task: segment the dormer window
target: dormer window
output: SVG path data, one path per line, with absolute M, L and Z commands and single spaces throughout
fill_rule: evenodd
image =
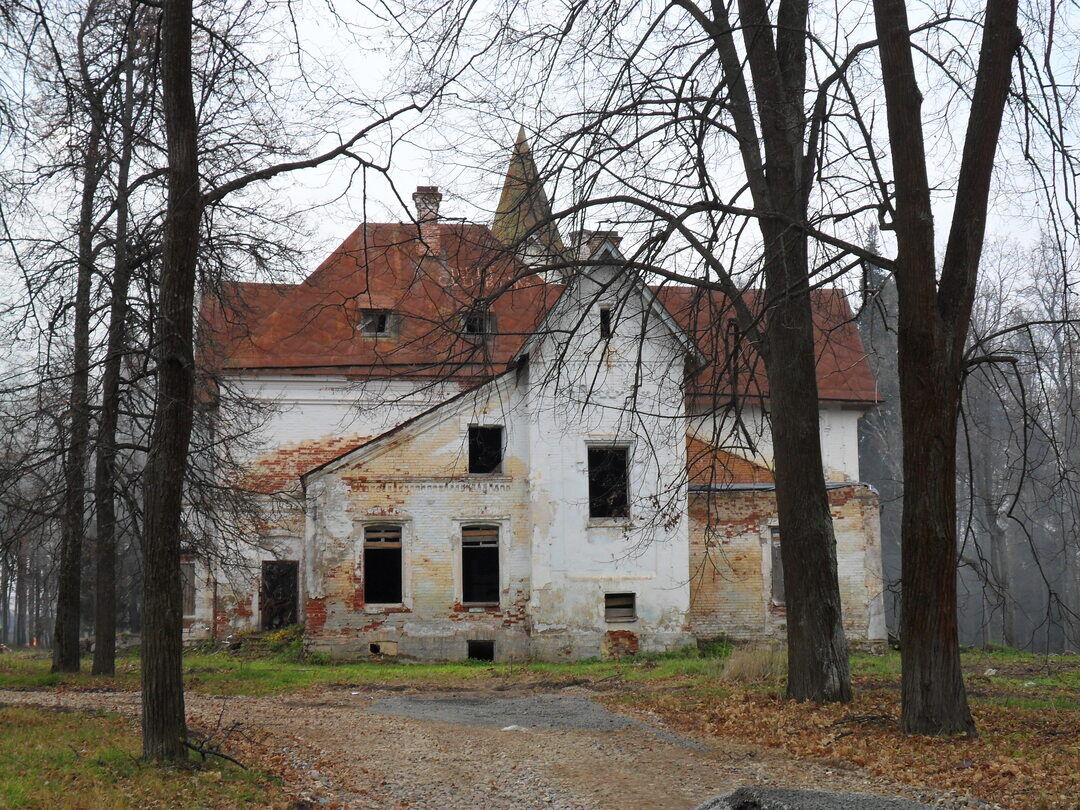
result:
M 393 322 L 393 312 L 385 309 L 365 309 L 361 311 L 358 326 L 358 330 L 362 335 L 371 337 L 388 336 L 392 334 Z
M 602 307 L 599 311 L 600 323 L 600 337 L 603 339 L 609 339 L 612 334 L 612 313 L 610 308 L 606 307 Z
M 483 311 L 478 312 L 472 312 L 465 315 L 462 324 L 462 332 L 467 336 L 479 338 L 487 337 L 493 333 L 493 319 L 490 313 Z

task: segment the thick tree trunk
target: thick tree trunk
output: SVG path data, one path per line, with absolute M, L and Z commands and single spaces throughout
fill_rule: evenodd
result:
M 846 701 L 851 699 L 850 677 L 840 598 L 834 533 L 823 470 L 810 293 L 805 271 L 796 278 L 786 278 L 782 267 L 767 268 L 768 290 L 788 290 L 788 294 L 770 300 L 767 312 L 768 372 L 771 426 L 774 448 L 776 497 L 780 526 L 787 619 L 788 673 L 787 696 L 795 700 Z M 806 271 L 806 242 L 802 236 L 790 233 L 775 237 L 788 253 L 783 264 Z
M 160 31 L 163 110 L 166 130 L 169 174 L 167 208 L 164 226 L 159 304 L 155 328 L 156 402 L 144 483 L 142 688 L 143 757 L 160 762 L 186 759 L 186 735 L 182 673 L 182 591 L 180 567 L 180 545 L 182 494 L 191 432 L 194 385 L 193 312 L 201 206 L 198 170 L 197 125 L 192 87 L 191 51 L 192 0 L 165 0 Z
M 102 130 L 99 117 L 94 114 L 84 155 L 78 241 L 78 263 L 74 315 L 74 334 L 70 392 L 68 403 L 68 444 L 64 460 L 64 493 L 52 670 L 56 672 L 76 672 L 80 669 L 81 591 L 82 552 L 86 519 L 85 499 L 90 413 L 88 398 L 90 358 L 90 328 L 92 283 L 94 272 L 93 244 L 94 204 L 100 176 L 100 151 Z
M 896 190 L 895 229 L 898 247 L 896 266 L 900 312 L 898 345 L 904 449 L 905 492 L 902 537 L 902 727 L 909 733 L 945 734 L 974 732 L 961 673 L 957 629 L 956 548 L 956 425 L 966 344 L 984 236 L 990 184 L 1014 52 L 1019 44 L 1016 0 L 989 0 L 946 253 L 938 282 L 933 215 L 921 117 L 922 96 L 916 80 L 905 0 L 873 0 Z
M 903 516 L 901 633 L 902 655 L 902 727 L 906 733 L 929 734 L 975 733 L 975 726 L 969 710 L 962 676 L 957 620 L 956 445 L 960 382 L 956 367 L 943 357 L 941 348 L 922 349 L 923 341 L 905 336 L 902 323 L 899 358 L 904 436 L 904 481 L 918 484 L 906 487 Z
M 95 627 L 95 643 L 92 674 L 111 675 L 115 673 L 117 609 L 116 598 L 116 436 L 120 403 L 120 389 L 122 362 L 125 347 L 129 288 L 131 272 L 128 259 L 128 186 L 133 134 L 131 130 L 134 99 L 131 38 L 129 34 L 128 52 L 121 127 L 123 143 L 118 165 L 114 262 L 111 290 L 110 319 L 102 383 L 102 403 L 98 427 L 95 475 L 95 499 L 97 515 Z
M 773 25 L 767 5 L 759 0 L 738 0 L 739 19 L 754 89 L 765 159 L 762 164 L 753 110 L 724 6 L 713 4 L 718 29 L 713 33 L 724 67 L 743 160 L 756 209 L 782 216 L 761 218 L 767 302 L 764 343 L 760 348 L 766 361 L 788 623 L 788 697 L 801 700 L 846 701 L 851 697 L 847 647 L 842 624 L 834 535 L 821 457 L 819 412 L 806 235 L 791 224 L 805 222 L 809 179 L 803 175 L 806 122 L 803 103 L 805 84 L 808 5 L 804 0 L 782 0 L 777 9 L 779 25 Z

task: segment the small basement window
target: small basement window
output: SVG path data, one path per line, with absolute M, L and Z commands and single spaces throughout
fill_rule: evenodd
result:
M 465 335 L 476 337 L 484 337 L 493 333 L 493 319 L 490 313 L 483 311 L 467 313 L 464 317 L 462 323 L 462 330 Z
M 483 661 L 494 661 L 495 655 L 495 642 L 492 640 L 471 640 L 467 642 L 467 655 L 469 659 Z
M 196 563 L 190 559 L 182 559 L 180 564 L 182 588 L 182 616 L 187 617 L 193 617 L 196 612 Z
M 605 339 L 611 338 L 612 333 L 612 313 L 609 307 L 604 307 L 599 310 L 600 324 L 600 338 Z
M 476 525 L 462 527 L 462 604 L 490 605 L 499 603 L 499 530 L 497 526 Z
M 636 621 L 636 593 L 607 593 L 605 597 L 605 622 L 629 622 Z
M 779 529 L 774 527 L 771 531 L 770 545 L 771 553 L 771 599 L 774 604 L 780 605 L 785 604 L 784 573 L 781 552 L 781 541 Z
M 469 473 L 478 474 L 498 473 L 502 471 L 503 439 L 503 428 L 499 426 L 486 427 L 472 426 L 468 428 L 469 454 Z
M 391 311 L 383 309 L 365 309 L 361 311 L 358 329 L 363 336 L 389 336 L 392 331 L 393 320 Z
M 382 525 L 365 527 L 363 557 L 364 596 L 366 604 L 400 604 L 402 600 L 402 531 L 400 526 Z
M 593 446 L 588 448 L 589 515 L 594 518 L 620 518 L 629 516 L 628 477 L 628 447 Z

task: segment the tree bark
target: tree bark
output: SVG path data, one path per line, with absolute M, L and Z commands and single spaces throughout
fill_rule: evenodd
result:
M 95 500 L 97 515 L 95 625 L 95 642 L 92 672 L 98 675 L 111 675 L 115 673 L 117 611 L 116 594 L 116 435 L 120 402 L 120 382 L 125 345 L 131 270 L 128 259 L 128 185 L 132 150 L 133 84 L 133 35 L 129 31 L 121 128 L 123 140 L 118 164 L 114 264 L 111 286 L 110 319 L 102 382 L 102 403 L 98 427 L 95 475 Z
M 94 272 L 93 236 L 95 199 L 100 178 L 102 127 L 100 116 L 94 111 L 83 157 L 83 171 L 78 238 L 78 264 L 74 313 L 74 335 L 70 393 L 68 403 L 68 441 L 64 461 L 64 495 L 52 668 L 53 672 L 76 672 L 80 669 L 81 591 L 82 550 L 85 532 L 85 498 L 90 416 L 88 397 L 90 357 L 90 327 L 92 283 Z
M 902 531 L 902 728 L 909 733 L 934 734 L 975 733 L 962 677 L 957 628 L 956 463 L 957 418 L 964 367 L 964 355 L 984 235 L 990 183 L 1014 53 L 1019 43 L 1016 0 L 989 0 L 947 248 L 939 283 L 936 270 L 933 217 L 921 118 L 922 97 L 916 81 L 905 0 L 873 0 L 896 188 L 895 227 L 898 249 L 896 267 L 899 301 L 898 352 L 903 430 L 905 495 Z
M 756 207 L 770 214 L 761 219 L 766 297 L 764 354 L 769 388 L 769 413 L 773 442 L 777 507 L 780 526 L 787 618 L 788 673 L 787 696 L 795 700 L 848 701 L 851 697 L 847 644 L 843 628 L 834 534 L 821 453 L 819 407 L 806 234 L 789 224 L 805 222 L 809 185 L 803 153 L 806 131 L 804 105 L 808 6 L 805 0 L 781 0 L 774 27 L 765 4 L 759 0 L 740 0 L 739 6 L 744 42 L 758 107 L 765 162 L 758 181 L 750 184 Z M 757 159 L 743 160 L 749 175 Z M 728 47 L 727 72 L 735 70 Z
M 785 262 L 766 262 L 768 290 L 791 290 L 790 294 L 769 301 L 766 330 L 769 349 L 767 364 L 774 457 L 776 497 L 780 527 L 787 619 L 788 674 L 787 697 L 798 700 L 850 701 L 851 693 L 847 646 L 843 626 L 837 567 L 835 538 L 823 469 L 809 280 L 796 269 L 806 267 L 806 240 L 791 232 L 776 239 L 785 246 Z M 797 270 L 794 279 L 783 268 L 789 264 Z
M 14 644 L 19 647 L 25 647 L 28 643 L 28 575 L 27 542 L 25 538 L 19 538 L 15 543 L 15 621 Z
M 186 735 L 182 673 L 182 593 L 180 565 L 182 490 L 191 433 L 194 385 L 193 310 L 202 201 L 199 187 L 196 115 L 191 84 L 192 0 L 164 0 L 160 30 L 161 50 L 162 100 L 167 140 L 168 168 L 168 197 L 163 238 L 160 292 L 155 332 L 156 400 L 144 483 L 142 680 L 143 694 L 143 757 L 159 762 L 180 761 L 186 759 Z

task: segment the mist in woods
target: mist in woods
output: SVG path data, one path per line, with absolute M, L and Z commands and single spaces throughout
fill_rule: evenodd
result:
M 995 645 L 1047 653 L 1076 651 L 1078 552 L 1074 525 L 1076 502 L 1075 350 L 1077 335 L 1067 259 L 1045 238 L 1032 248 L 996 239 L 989 248 L 978 296 L 969 353 L 979 361 L 966 378 L 958 461 L 960 562 L 959 566 L 961 643 L 976 647 Z M 895 281 L 879 268 L 867 266 L 859 325 L 876 373 L 882 401 L 860 424 L 860 460 L 865 477 L 882 493 L 882 540 L 890 634 L 897 634 L 900 571 L 899 548 L 903 479 L 900 464 L 900 429 L 896 365 Z

